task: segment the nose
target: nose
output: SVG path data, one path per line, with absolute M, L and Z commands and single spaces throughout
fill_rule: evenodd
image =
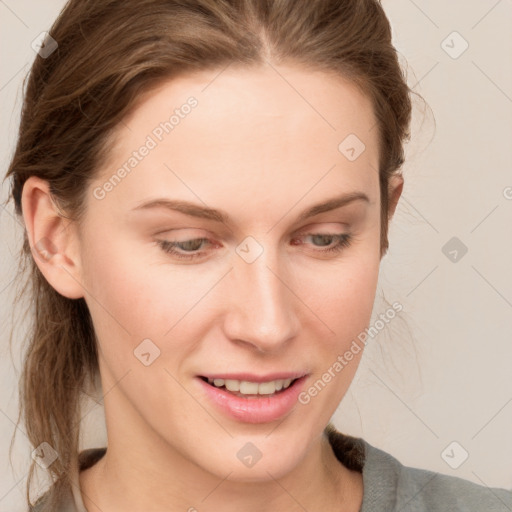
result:
M 297 308 L 300 303 L 289 272 L 285 271 L 283 264 L 279 264 L 278 259 L 267 247 L 256 260 L 250 263 L 235 253 L 233 269 L 228 275 L 226 296 L 227 300 L 224 328 L 226 336 L 233 341 L 250 345 L 262 352 L 276 352 L 297 335 L 299 327 L 299 319 L 297 315 Z

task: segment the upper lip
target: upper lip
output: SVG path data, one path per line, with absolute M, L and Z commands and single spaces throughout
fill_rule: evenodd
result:
M 235 373 L 225 373 L 205 374 L 199 376 L 211 379 L 215 379 L 234 380 L 254 382 L 264 382 L 276 380 L 296 379 L 304 376 L 308 374 L 307 372 L 276 372 L 264 375 L 258 375 L 247 372 L 239 372 Z

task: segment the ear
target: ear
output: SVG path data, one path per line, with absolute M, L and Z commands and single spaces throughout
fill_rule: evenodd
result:
M 42 273 L 51 286 L 60 294 L 71 299 L 76 299 L 84 296 L 80 278 L 79 246 L 74 223 L 63 216 L 51 197 L 48 182 L 32 175 L 25 181 L 22 192 L 22 211 L 29 242 L 35 262 Z
M 403 190 L 404 179 L 403 179 L 402 175 L 393 175 L 390 179 L 388 185 L 388 195 L 389 199 L 388 204 L 388 220 L 391 220 L 395 212 L 398 202 Z

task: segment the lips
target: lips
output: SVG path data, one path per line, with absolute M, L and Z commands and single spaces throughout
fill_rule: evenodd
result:
M 243 397 L 251 397 L 272 396 L 285 390 L 293 384 L 297 379 L 304 376 L 305 372 L 285 372 L 262 375 L 238 372 L 240 373 L 217 374 L 199 377 L 204 381 L 218 389 L 222 389 L 236 396 Z
M 300 373 L 275 373 L 264 376 L 246 373 L 230 374 L 218 374 L 206 376 L 200 376 L 196 379 L 207 401 L 220 411 L 235 420 L 247 423 L 263 423 L 275 421 L 291 413 L 298 401 L 298 397 L 303 388 L 308 374 Z M 233 393 L 222 387 L 216 387 L 208 382 L 208 378 L 213 379 L 238 380 L 242 381 L 246 378 L 248 382 L 261 384 L 269 381 L 285 379 L 293 379 L 288 388 L 266 395 L 252 394 L 246 395 Z
M 276 380 L 296 379 L 305 376 L 308 372 L 302 371 L 304 372 L 276 372 L 264 375 L 259 375 L 247 372 L 227 373 L 219 373 L 199 375 L 199 377 L 209 379 L 215 379 L 234 380 L 254 382 L 266 382 Z
M 271 396 L 284 390 L 294 383 L 298 379 L 281 379 L 259 382 L 240 380 L 212 378 L 202 378 L 205 382 L 219 389 L 224 389 L 237 396 L 246 397 L 250 396 L 254 397 Z

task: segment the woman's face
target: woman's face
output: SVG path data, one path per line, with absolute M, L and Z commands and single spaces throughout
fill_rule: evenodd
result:
M 223 478 L 257 481 L 286 474 L 301 461 L 322 432 L 351 383 L 363 351 L 358 352 L 340 368 L 337 364 L 370 321 L 380 262 L 380 231 L 377 130 L 370 101 L 343 79 L 290 67 L 247 69 L 229 67 L 222 72 L 205 72 L 174 79 L 152 91 L 120 127 L 109 161 L 88 191 L 86 216 L 80 231 L 80 281 L 97 333 L 110 453 L 142 453 L 149 464 L 180 458 Z M 205 377 L 234 381 L 228 385 L 243 387 L 238 393 L 207 384 Z M 275 392 L 281 380 L 300 378 L 285 391 Z M 335 202 L 348 195 L 359 197 L 342 205 Z M 239 398 L 239 393 L 257 393 L 275 394 Z M 334 209 L 316 206 L 333 201 Z

